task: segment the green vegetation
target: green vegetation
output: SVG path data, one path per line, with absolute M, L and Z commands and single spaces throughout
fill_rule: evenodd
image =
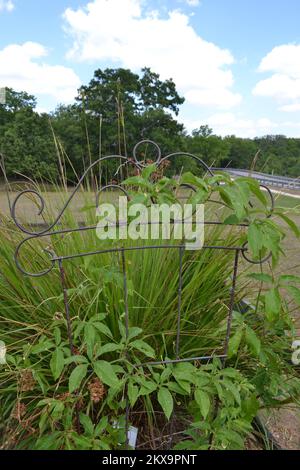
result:
M 141 429 L 138 445 L 147 447 L 149 441 L 158 447 L 163 434 L 175 434 L 171 445 L 179 449 L 243 449 L 246 436 L 252 431 L 252 421 L 259 408 L 278 407 L 299 400 L 300 383 L 297 371 L 290 363 L 291 346 L 294 330 L 287 302 L 280 292 L 287 289 L 296 302 L 300 304 L 300 277 L 268 275 L 262 272 L 239 277 L 226 369 L 218 359 L 202 367 L 196 362 L 160 366 L 142 365 L 147 361 L 177 357 L 175 348 L 178 300 L 178 258 L 172 249 L 125 252 L 129 316 L 129 331 L 126 335 L 124 292 L 123 261 L 119 253 L 109 253 L 81 258 L 64 263 L 66 288 L 69 297 L 73 331 L 73 346 L 70 352 L 61 283 L 57 266 L 46 276 L 40 278 L 22 277 L 15 264 L 13 255 L 19 236 L 8 219 L 0 235 L 0 267 L 1 337 L 8 347 L 7 364 L 0 368 L 1 439 L 3 448 L 34 449 L 115 449 L 125 445 L 124 423 L 127 392 L 131 408 L 130 423 Z M 149 165 L 137 176 L 131 176 L 123 183 L 130 192 L 133 200 L 176 202 L 176 190 L 180 184 L 191 184 L 195 190 L 188 199 L 192 203 L 206 203 L 210 212 L 211 200 L 223 201 L 226 211 L 218 211 L 228 227 L 212 226 L 206 232 L 206 244 L 223 244 L 229 247 L 241 246 L 248 241 L 249 256 L 257 260 L 271 251 L 273 268 L 278 262 L 284 236 L 284 229 L 269 218 L 268 200 L 256 181 L 249 178 L 237 178 L 234 182 L 226 175 L 200 178 L 187 171 L 178 182 L 163 175 L 158 182 L 155 178 L 155 165 Z M 233 254 L 210 249 L 184 253 L 183 257 L 181 319 L 182 334 L 180 344 L 182 358 L 197 354 L 223 352 L 227 327 L 226 318 L 229 310 Z M 49 256 L 43 253 L 44 248 L 61 255 L 94 250 L 100 242 L 93 231 L 49 236 L 44 242 L 36 238 L 23 246 L 20 262 L 32 272 L 39 272 L 49 265 Z M 236 302 L 242 299 L 252 278 L 260 284 L 255 305 L 242 315 Z M 281 208 L 274 211 L 298 237 L 300 232 Z M 68 209 L 62 221 L 64 227 L 77 227 L 72 212 Z M 83 214 L 88 224 L 95 223 L 95 216 L 87 201 Z M 101 241 L 101 247 L 117 247 L 120 241 Z M 231 224 L 249 222 L 249 229 L 240 231 Z M 132 246 L 133 241 L 122 241 L 125 246 Z M 50 208 L 47 219 L 54 220 Z M 264 293 L 262 285 L 269 287 Z
M 286 404 L 299 402 L 300 385 L 299 372 L 291 363 L 291 347 L 295 333 L 292 310 L 300 301 L 300 276 L 275 274 L 281 256 L 286 232 L 300 238 L 299 227 L 288 216 L 286 208 L 295 212 L 299 200 L 279 196 L 274 212 L 270 212 L 268 195 L 260 189 L 258 182 L 250 178 L 231 179 L 227 174 L 203 175 L 193 159 L 181 157 L 158 168 L 153 163 L 155 156 L 146 144 L 137 154 L 147 164 L 144 170 L 122 165 L 120 159 L 96 166 L 80 189 L 75 212 L 70 205 L 60 221 L 63 228 L 76 228 L 79 224 L 96 225 L 94 194 L 103 183 L 118 179 L 130 194 L 130 204 L 141 201 L 149 207 L 153 202 L 171 204 L 180 200 L 183 185 L 195 188 L 183 194 L 191 204 L 205 203 L 206 220 L 221 220 L 225 225 L 206 226 L 205 245 L 249 248 L 246 255 L 257 262 L 271 253 L 266 271 L 245 272 L 243 259 L 237 282 L 231 334 L 227 352 L 225 345 L 235 251 L 207 249 L 182 253 L 180 357 L 229 354 L 226 366 L 220 358 L 201 365 L 196 361 L 178 364 L 146 365 L 150 361 L 173 359 L 177 357 L 176 341 L 178 316 L 179 250 L 174 248 L 108 252 L 63 262 L 65 290 L 69 300 L 72 329 L 72 346 L 58 264 L 45 276 L 37 278 L 22 275 L 15 264 L 14 253 L 21 236 L 9 218 L 2 217 L 0 237 L 0 337 L 7 345 L 7 363 L 0 366 L 0 447 L 7 449 L 118 449 L 125 446 L 124 424 L 127 395 L 130 403 L 129 423 L 139 428 L 138 447 L 157 447 L 165 435 L 173 435 L 170 447 L 180 449 L 243 449 L 258 409 L 279 408 Z M 158 75 L 145 68 L 140 77 L 125 69 L 97 70 L 90 84 L 80 89 L 74 105 L 60 106 L 51 114 L 36 114 L 34 96 L 8 89 L 6 105 L 0 105 L 0 149 L 4 156 L 8 178 L 26 178 L 28 187 L 48 196 L 45 210 L 34 222 L 51 223 L 69 196 L 68 185 L 76 183 L 84 170 L 101 156 L 112 154 L 131 157 L 134 144 L 144 138 L 158 142 L 164 154 L 178 150 L 195 154 L 211 165 L 249 168 L 255 161 L 255 169 L 298 176 L 300 140 L 278 136 L 252 140 L 217 136 L 205 125 L 188 136 L 176 118 L 182 101 L 172 80 L 161 81 Z M 95 229 L 31 239 L 21 247 L 19 262 L 28 272 L 39 273 L 51 267 L 49 253 L 65 256 L 102 248 L 133 247 L 131 240 L 99 241 Z M 34 212 L 40 212 L 39 200 L 28 191 L 24 206 L 20 204 L 17 215 L 28 226 Z M 241 302 L 246 296 L 254 304 L 245 312 Z M 126 304 L 129 312 L 128 332 L 125 326 Z M 134 244 L 153 244 L 150 240 Z M 156 244 L 165 244 L 162 236 Z M 84 208 L 77 207 L 84 200 Z
M 82 173 L 85 167 L 102 155 L 121 154 L 128 156 L 137 142 L 145 138 L 158 142 L 164 154 L 178 150 L 193 153 L 201 157 L 210 165 L 222 167 L 250 168 L 255 159 L 255 170 L 298 177 L 300 173 L 300 139 L 284 137 L 280 135 L 251 139 L 245 139 L 232 136 L 218 137 L 205 123 L 188 136 L 183 125 L 177 121 L 178 110 L 185 100 L 176 92 L 176 86 L 172 80 L 161 81 L 158 75 L 145 67 L 140 77 L 127 69 L 116 69 L 96 70 L 90 83 L 79 90 L 75 105 L 60 105 L 53 113 L 40 115 L 35 111 L 36 101 L 34 97 L 24 92 L 20 93 L 7 89 L 7 105 L 0 105 L 0 151 L 5 157 L 8 176 L 16 179 L 16 173 L 36 178 L 52 179 L 60 174 L 62 166 L 72 167 L 78 175 Z M 108 166 L 102 176 L 104 182 L 113 179 L 113 168 Z M 74 172 L 68 169 L 67 174 L 71 183 L 74 176 Z M 181 169 L 182 163 L 178 160 L 174 168 L 177 172 Z M 186 171 L 196 171 L 195 167 L 190 163 Z M 56 165 L 58 154 L 60 163 Z

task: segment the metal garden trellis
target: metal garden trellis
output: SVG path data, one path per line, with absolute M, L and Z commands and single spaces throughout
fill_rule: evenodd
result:
M 127 251 L 140 250 L 171 249 L 179 252 L 178 275 L 179 280 L 178 287 L 177 325 L 175 353 L 175 359 L 158 360 L 139 364 L 132 364 L 136 367 L 143 366 L 152 366 L 185 362 L 207 363 L 215 358 L 219 358 L 224 368 L 228 353 L 228 349 L 235 299 L 236 286 L 239 262 L 241 256 L 248 262 L 254 264 L 262 264 L 270 259 L 271 254 L 259 261 L 251 260 L 247 254 L 247 244 L 240 246 L 230 246 L 218 245 L 212 246 L 204 245 L 202 250 L 228 250 L 234 253 L 233 269 L 228 310 L 226 332 L 222 355 L 215 355 L 197 356 L 189 358 L 180 358 L 182 279 L 183 258 L 185 247 L 184 243 L 176 244 L 133 246 L 127 247 L 121 246 L 108 249 L 96 249 L 91 252 L 81 252 L 67 255 L 57 256 L 53 251 L 45 250 L 49 255 L 50 267 L 38 273 L 29 272 L 23 267 L 19 258 L 22 246 L 31 240 L 77 232 L 82 232 L 96 229 L 95 225 L 91 226 L 81 225 L 75 228 L 63 228 L 59 230 L 55 229 L 69 204 L 91 170 L 98 165 L 111 160 L 122 162 L 122 166 L 133 165 L 140 171 L 146 164 L 138 160 L 138 149 L 142 144 L 153 145 L 157 152 L 156 164 L 158 168 L 165 161 L 178 157 L 192 158 L 211 176 L 215 175 L 211 168 L 202 160 L 198 156 L 183 152 L 177 152 L 162 157 L 161 150 L 157 144 L 149 140 L 143 140 L 136 145 L 133 151 L 133 159 L 118 155 L 105 156 L 92 163 L 86 170 L 53 223 L 39 231 L 33 231 L 27 228 L 19 221 L 16 212 L 19 200 L 26 194 L 36 195 L 40 203 L 39 216 L 43 213 L 45 206 L 45 200 L 36 190 L 26 189 L 18 194 L 11 208 L 11 214 L 14 221 L 19 230 L 27 235 L 17 246 L 14 254 L 16 265 L 23 275 L 34 277 L 46 276 L 54 267 L 58 266 L 63 296 L 69 346 L 72 356 L 74 352 L 72 327 L 66 277 L 64 265 L 67 261 L 78 258 L 100 255 L 106 253 L 119 253 L 121 258 L 125 309 L 124 321 L 127 339 L 129 332 L 130 314 L 128 304 L 128 289 L 126 267 L 126 255 Z M 129 198 L 128 194 L 124 187 L 118 184 L 111 184 L 101 188 L 97 194 L 95 207 L 98 207 L 100 191 L 111 189 L 119 190 Z M 128 397 L 126 397 L 126 411 L 125 430 L 128 447 L 129 417 L 130 409 Z M 268 193 L 271 203 L 269 218 L 274 210 L 274 199 L 271 191 L 266 186 L 261 185 Z M 222 225 L 224 222 L 214 221 L 204 221 L 204 225 Z M 247 224 L 236 224 L 240 227 L 247 227 Z M 186 185 L 192 190 L 194 190 L 193 186 Z

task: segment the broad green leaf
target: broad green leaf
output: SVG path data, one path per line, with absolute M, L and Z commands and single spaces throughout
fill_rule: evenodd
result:
M 56 346 L 55 345 L 52 341 L 48 340 L 43 340 L 45 341 L 42 341 L 36 345 L 32 347 L 31 352 L 33 354 L 39 354 L 40 352 L 44 352 Z
M 195 380 L 195 384 L 197 387 L 202 389 L 210 384 L 210 378 L 209 376 L 199 375 L 200 376 L 196 376 L 194 380 Z
M 65 359 L 64 362 L 65 365 L 68 365 L 72 363 L 77 363 L 79 364 L 84 363 L 88 363 L 88 361 L 86 357 L 81 355 L 74 355 Z
M 130 202 L 129 206 L 136 204 L 143 204 L 147 206 L 150 200 L 149 194 L 141 193 L 130 193 Z
M 205 189 L 199 189 L 194 193 L 192 193 L 187 202 L 187 204 L 190 204 L 194 206 L 198 204 L 202 204 L 208 200 L 209 194 Z
M 186 172 L 188 173 L 183 174 L 181 178 L 180 183 L 182 185 L 186 184 L 197 187 L 198 188 L 204 189 L 207 193 L 209 189 L 206 182 L 202 179 L 194 175 L 190 172 Z
M 131 407 L 133 407 L 135 404 L 139 395 L 139 388 L 130 381 L 129 380 L 128 387 L 128 396 Z
M 232 368 L 225 368 L 227 369 L 223 369 L 221 373 L 223 375 L 221 376 L 226 376 L 232 378 L 238 378 L 239 374 L 239 373 L 236 369 Z
M 227 205 L 231 208 L 233 208 L 231 201 L 231 199 L 228 195 L 224 190 L 222 186 L 216 188 L 216 190 L 218 190 L 222 199 L 225 203 Z
M 171 377 L 172 371 L 171 367 L 166 367 L 161 374 L 160 378 L 159 379 L 160 382 L 162 383 L 169 379 L 170 375 Z
M 165 188 L 169 187 L 174 187 L 178 186 L 178 182 L 174 179 L 171 179 L 167 177 L 163 177 L 163 178 L 158 180 L 155 184 L 156 191 L 158 189 L 159 191 Z
M 261 344 L 260 340 L 254 331 L 254 330 L 249 327 L 246 328 L 245 336 L 245 340 L 247 344 L 251 349 L 255 356 L 259 356 L 261 349 Z
M 251 193 L 250 195 L 250 190 L 248 182 L 242 179 L 237 178 L 235 181 L 235 193 L 237 197 L 239 195 L 244 207 L 246 207 L 249 205 L 250 199 Z
M 256 396 L 253 393 L 250 398 L 244 399 L 242 402 L 242 408 L 246 416 L 249 420 L 252 420 L 255 415 L 256 415 L 260 405 L 259 406 L 259 402 Z
M 246 178 L 246 179 L 251 191 L 262 204 L 266 207 L 267 205 L 267 199 L 264 193 L 260 187 L 259 182 L 253 178 Z
M 190 395 L 191 391 L 191 382 L 186 381 L 178 379 L 176 379 L 178 384 L 180 387 L 181 388 L 186 392 L 186 394 Z
M 149 165 L 145 167 L 142 171 L 142 176 L 145 180 L 149 180 L 150 176 L 156 171 L 157 167 L 155 163 L 150 165 Z
M 57 346 L 59 346 L 61 342 L 61 332 L 59 328 L 57 327 L 55 327 L 53 333 L 56 345 Z
M 125 339 L 126 337 L 126 329 L 124 323 L 124 322 L 119 320 L 118 323 L 119 330 L 122 338 Z
M 86 344 L 90 346 L 93 346 L 95 341 L 95 331 L 94 324 L 91 323 L 87 323 L 85 326 L 84 331 L 84 339 Z
M 288 291 L 293 297 L 295 301 L 299 306 L 300 304 L 300 289 L 296 287 L 292 286 L 287 286 L 286 288 Z
M 179 383 L 173 382 L 169 382 L 167 385 L 169 390 L 170 390 L 177 394 L 182 395 L 189 395 L 190 389 L 187 391 L 178 384 Z
M 109 362 L 101 360 L 100 361 L 96 361 L 93 366 L 96 374 L 101 381 L 107 385 L 111 387 L 116 387 L 118 386 L 120 381 L 119 380 L 112 366 Z
M 300 276 L 292 275 L 282 275 L 279 277 L 279 281 L 283 283 L 296 283 L 300 284 Z
M 230 379 L 224 377 L 221 383 L 223 387 L 224 386 L 226 390 L 230 392 L 233 395 L 234 399 L 238 405 L 241 405 L 241 397 L 237 386 L 235 382 L 234 384 Z
M 92 323 L 97 321 L 98 322 L 102 322 L 105 318 L 107 315 L 107 313 L 99 313 L 94 315 L 90 318 L 90 322 L 92 322 Z M 90 258 L 84 258 L 85 260 L 88 259 L 92 259 Z M 98 268 L 97 271 L 98 273 Z
M 247 235 L 248 239 L 249 248 L 255 258 L 259 256 L 260 250 L 262 249 L 263 245 L 262 233 L 261 232 L 256 224 L 253 223 L 249 226 Z
M 227 442 L 232 450 L 239 450 L 244 448 L 244 440 L 239 433 L 231 429 L 226 428 L 223 432 L 223 430 L 219 431 L 218 437 Z
M 73 434 L 72 432 L 72 442 L 73 440 L 75 444 L 77 449 L 82 450 L 86 450 L 90 448 L 91 443 L 91 439 L 90 437 L 86 437 L 82 435 L 80 435 L 74 432 Z
M 133 327 L 129 328 L 129 334 L 128 339 L 130 340 L 137 336 L 138 336 L 144 331 L 140 328 L 136 327 Z
M 170 419 L 173 409 L 173 398 L 170 392 L 167 388 L 162 387 L 158 392 L 158 399 L 159 403 L 163 410 L 167 419 Z
M 53 353 L 50 362 L 50 367 L 54 380 L 57 380 L 61 373 L 64 367 L 64 355 L 62 350 L 60 349 L 56 349 Z
M 145 179 L 141 176 L 134 176 L 125 180 L 122 184 L 124 185 L 128 185 L 137 186 L 141 188 L 151 189 L 151 183 L 150 183 Z
M 277 215 L 285 221 L 297 238 L 300 238 L 300 230 L 296 223 L 286 215 L 278 211 L 277 210 L 276 215 Z
M 265 295 L 265 307 L 267 320 L 271 322 L 277 319 L 280 312 L 281 306 L 281 301 L 279 292 L 277 288 L 271 288 Z
M 238 220 L 242 220 L 245 217 L 246 213 L 245 209 L 245 205 L 248 204 L 248 200 L 245 201 L 245 196 L 244 196 L 242 191 L 236 187 L 232 185 L 228 186 L 230 187 L 224 187 L 220 190 L 220 194 L 224 202 L 228 204 L 229 203 L 225 200 L 230 201 L 230 206 L 233 207 L 236 217 L 237 215 Z
M 177 363 L 173 369 L 173 375 L 177 381 L 193 382 L 194 380 L 194 375 L 197 369 L 195 368 L 193 364 L 187 362 L 187 363 Z
M 84 341 L 86 345 L 88 359 L 92 360 L 94 352 L 94 348 L 96 337 L 96 329 L 95 329 L 93 324 L 89 322 L 85 325 L 84 332 Z
M 96 329 L 100 332 L 104 334 L 106 336 L 110 338 L 113 338 L 113 336 L 110 330 L 105 324 L 98 322 L 94 322 L 93 324 Z
M 267 274 L 263 273 L 252 273 L 247 276 L 257 281 L 262 282 L 269 283 L 273 283 L 273 280 L 271 276 Z
M 208 183 L 211 185 L 215 185 L 213 184 L 218 183 L 224 182 L 229 183 L 231 182 L 231 177 L 228 173 L 222 172 L 221 172 L 218 174 L 213 176 L 208 179 Z
M 228 357 L 231 358 L 237 355 L 238 350 L 244 334 L 244 328 L 242 327 L 237 330 L 234 335 L 230 338 L 228 348 Z
M 267 205 L 267 199 L 264 194 L 260 188 L 256 188 L 255 186 L 252 186 L 251 189 L 252 192 L 262 204 L 266 207 Z
M 164 192 L 162 192 L 157 195 L 157 203 L 160 204 L 165 204 L 170 205 L 176 202 L 176 200 L 175 195 Z
M 136 340 L 132 342 L 131 341 L 130 346 L 133 348 L 138 350 L 150 358 L 154 358 L 155 357 L 155 353 L 152 347 L 142 340 Z
M 211 404 L 210 401 L 209 395 L 203 390 L 199 389 L 196 389 L 195 394 L 195 399 L 200 409 L 200 411 L 204 419 L 206 419 L 209 413 Z
M 87 373 L 88 365 L 84 364 L 80 365 L 78 365 L 72 372 L 69 378 L 69 392 L 72 393 L 80 387 L 82 381 L 85 377 Z
M 36 450 L 53 450 L 58 449 L 63 438 L 63 434 L 59 431 L 55 431 L 50 434 L 38 438 L 34 446 L 35 451 Z
M 108 423 L 108 418 L 107 416 L 103 416 L 100 421 L 97 425 L 94 432 L 95 436 L 99 436 L 107 429 Z
M 231 214 L 231 215 L 227 217 L 224 221 L 224 224 L 230 225 L 234 225 L 239 223 L 239 219 L 238 218 L 235 214 Z
M 136 376 L 136 380 L 139 384 L 140 382 L 141 387 L 139 392 L 139 396 L 145 396 L 150 394 L 157 390 L 158 384 L 150 380 L 146 380 L 145 378 L 137 377 Z
M 98 357 L 107 353 L 112 352 L 119 351 L 121 348 L 120 344 L 112 343 L 108 343 L 102 346 L 96 347 L 95 356 Z
M 94 430 L 94 426 L 90 418 L 90 417 L 83 413 L 80 413 L 80 422 L 84 428 L 84 431 L 87 436 L 93 436 Z

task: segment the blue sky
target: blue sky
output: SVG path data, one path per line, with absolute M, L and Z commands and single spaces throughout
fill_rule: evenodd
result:
M 164 78 L 173 77 L 181 94 L 187 98 L 179 117 L 189 130 L 207 122 L 219 135 L 234 134 L 242 136 L 251 136 L 269 134 L 283 134 L 300 137 L 300 1 L 294 0 L 162 0 L 0 0 L 0 86 L 8 86 L 19 90 L 23 89 L 38 96 L 38 110 L 51 110 L 60 102 L 71 103 L 79 86 L 89 82 L 96 68 L 110 66 L 114 67 L 123 66 L 138 72 L 143 66 L 149 66 Z

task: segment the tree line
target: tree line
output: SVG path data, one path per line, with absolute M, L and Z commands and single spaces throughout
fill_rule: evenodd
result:
M 177 150 L 198 155 L 209 165 L 217 167 L 251 168 L 268 173 L 298 177 L 300 173 L 300 138 L 288 138 L 283 135 L 269 135 L 252 139 L 238 137 L 234 135 L 223 137 L 216 135 L 205 123 L 189 135 L 178 119 L 179 110 L 185 99 L 177 92 L 174 80 L 161 80 L 159 75 L 144 67 L 140 76 L 127 69 L 119 68 L 115 69 L 95 70 L 93 78 L 88 85 L 80 88 L 73 105 L 59 105 L 55 111 L 41 114 L 36 112 L 37 101 L 35 97 L 25 92 L 17 92 L 8 88 L 6 92 L 6 104 L 0 104 L 0 152 L 4 156 L 7 175 L 16 179 L 24 176 L 55 180 L 63 167 L 71 182 L 74 174 L 80 175 L 88 165 L 102 156 L 110 154 L 132 156 L 132 149 L 137 142 L 143 139 L 151 139 L 159 144 L 164 155 Z M 193 162 L 179 158 L 176 165 L 185 165 L 185 170 L 193 170 Z M 113 168 L 108 166 L 103 177 L 110 179 L 113 174 Z

